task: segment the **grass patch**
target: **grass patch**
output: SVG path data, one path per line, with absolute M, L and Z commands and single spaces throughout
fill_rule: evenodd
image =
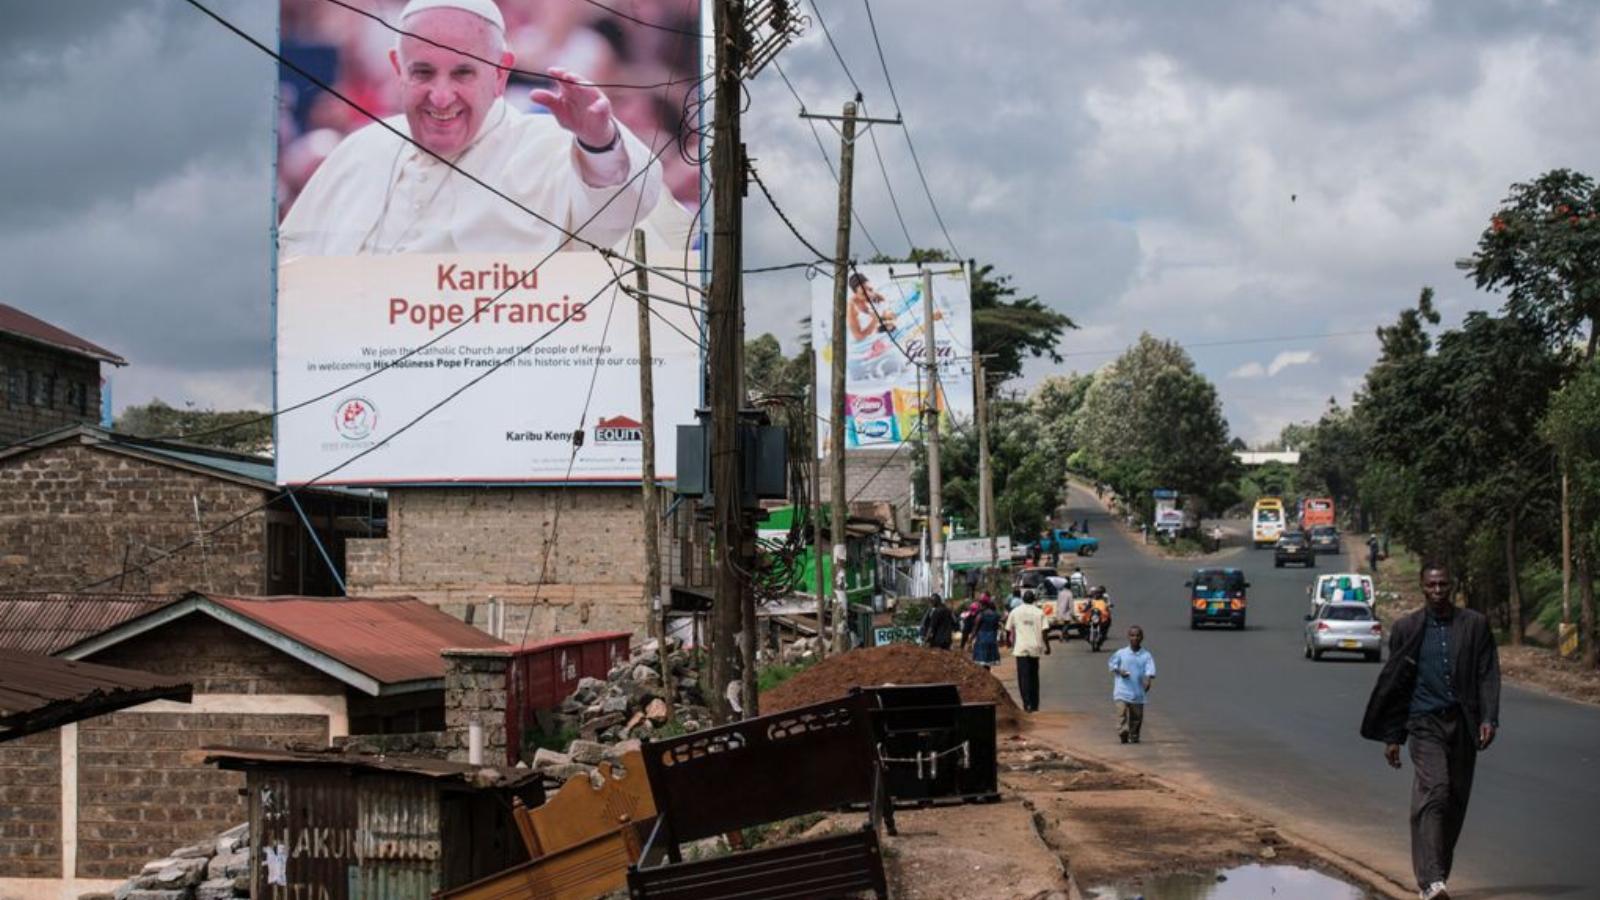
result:
M 578 730 L 574 725 L 554 732 L 547 732 L 535 725 L 525 730 L 523 736 L 523 754 L 529 758 L 540 748 L 564 753 L 568 747 L 580 735 Z
M 759 670 L 757 685 L 758 693 L 764 693 L 774 689 L 795 675 L 815 664 L 815 660 L 790 663 L 775 663 Z

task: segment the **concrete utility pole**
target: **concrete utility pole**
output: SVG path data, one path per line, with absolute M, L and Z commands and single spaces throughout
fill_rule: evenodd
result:
M 814 586 L 817 614 L 817 637 L 822 638 L 828 634 L 826 630 L 828 598 L 827 584 L 824 576 L 823 559 L 824 542 L 822 535 L 821 461 L 817 448 L 818 441 L 814 438 L 808 445 L 812 483 L 811 497 L 812 549 L 813 554 Z M 811 378 L 809 404 L 810 421 L 814 430 L 820 420 L 819 380 L 817 374 L 818 350 L 812 346 L 810 364 Z M 818 640 L 818 656 L 825 656 L 829 641 Z M 812 432 L 819 438 L 820 433 Z
M 838 216 L 837 224 L 832 327 L 832 347 L 830 423 L 831 551 L 834 594 L 834 649 L 841 652 L 846 649 L 846 629 L 848 614 L 845 565 L 847 557 L 847 512 L 845 455 L 847 322 L 847 282 L 849 274 L 854 147 L 857 105 L 852 101 L 844 104 L 840 158 Z
M 710 446 L 715 551 L 709 701 L 718 721 L 728 722 L 734 718 L 729 696 L 739 659 L 739 638 L 748 570 L 737 441 L 739 412 L 744 397 L 740 379 L 742 347 L 740 303 L 742 182 L 744 170 L 739 120 L 741 99 L 740 64 L 744 54 L 743 3 L 738 0 L 717 0 L 714 10 L 715 50 L 714 125 L 711 165 L 714 216 L 712 273 L 707 312 L 709 335 L 709 375 L 712 430 Z
M 634 256 L 638 266 L 636 270 L 639 365 L 641 423 L 641 461 L 642 507 L 646 572 L 644 590 L 648 633 L 663 640 L 667 637 L 666 605 L 661 594 L 661 573 L 659 549 L 660 518 L 655 471 L 655 432 L 653 390 L 653 356 L 650 318 L 648 274 L 644 266 L 647 260 L 645 231 L 637 228 L 634 233 Z M 666 660 L 665 646 L 661 650 L 661 659 Z
M 929 486 L 928 525 L 930 541 L 930 588 L 933 593 L 943 593 L 944 544 L 942 538 L 942 518 L 940 512 L 940 499 L 942 495 L 942 474 L 940 468 L 939 407 L 940 384 L 935 329 L 935 308 L 932 292 L 932 270 L 924 266 L 921 275 L 921 282 L 924 317 L 925 364 L 929 374 L 929 392 L 923 403 L 922 411 L 927 445 Z
M 982 354 L 975 350 L 972 355 L 976 408 L 976 426 L 979 442 L 980 490 L 980 534 L 989 539 L 989 576 L 991 579 L 998 566 L 997 542 L 991 461 L 989 447 L 989 428 L 987 387 Z

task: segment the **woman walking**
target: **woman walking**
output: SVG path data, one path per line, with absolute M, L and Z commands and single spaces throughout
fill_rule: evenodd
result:
M 999 635 L 1002 619 L 993 601 L 987 597 L 983 600 L 974 625 L 973 657 L 975 662 L 990 668 L 1000 662 L 999 646 Z

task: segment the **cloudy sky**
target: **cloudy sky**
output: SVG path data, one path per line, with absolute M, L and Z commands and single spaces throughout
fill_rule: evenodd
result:
M 873 7 L 890 76 L 951 237 L 962 255 L 989 262 L 1083 326 L 1063 340 L 1064 365 L 1033 365 L 1027 377 L 1099 367 L 1142 330 L 1183 342 L 1220 389 L 1233 430 L 1252 441 L 1271 437 L 1286 422 L 1315 417 L 1330 395 L 1345 401 L 1377 351 L 1371 332 L 1431 283 L 1448 318 L 1498 301 L 1474 292 L 1455 269 L 1510 183 L 1561 165 L 1594 172 L 1600 137 L 1600 8 L 1588 0 L 1175 0 L 1164 2 L 877 0 Z M 177 0 L 0 0 L 0 81 L 13 101 L 0 151 L 0 299 L 110 346 L 134 363 L 114 376 L 118 406 L 149 400 L 263 408 L 270 400 L 268 249 L 273 67 L 266 58 Z M 790 92 L 771 69 L 750 86 L 746 145 L 773 191 L 811 241 L 831 248 L 835 197 L 826 166 Z M 817 0 L 872 114 L 895 112 L 861 0 Z M 779 61 L 812 110 L 834 112 L 855 91 L 812 14 L 812 30 Z M 750 332 L 773 331 L 793 348 L 810 285 L 794 273 L 754 276 L 748 287 Z M 900 134 L 882 127 L 877 148 L 914 243 L 945 246 Z M 858 153 L 856 202 L 873 240 L 891 255 L 908 245 L 870 141 Z M 795 261 L 806 255 L 753 190 L 747 208 L 749 265 Z M 274 5 L 266 0 L 213 0 L 212 6 L 265 40 L 274 33 Z M 819 126 L 832 155 L 838 138 Z M 873 252 L 858 232 L 855 254 Z

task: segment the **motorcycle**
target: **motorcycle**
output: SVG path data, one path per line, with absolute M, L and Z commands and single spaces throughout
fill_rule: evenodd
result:
M 1090 652 L 1099 652 L 1106 639 L 1110 626 L 1109 602 L 1104 609 L 1098 605 L 1091 606 L 1088 615 L 1088 622 L 1085 628 L 1085 638 Z

